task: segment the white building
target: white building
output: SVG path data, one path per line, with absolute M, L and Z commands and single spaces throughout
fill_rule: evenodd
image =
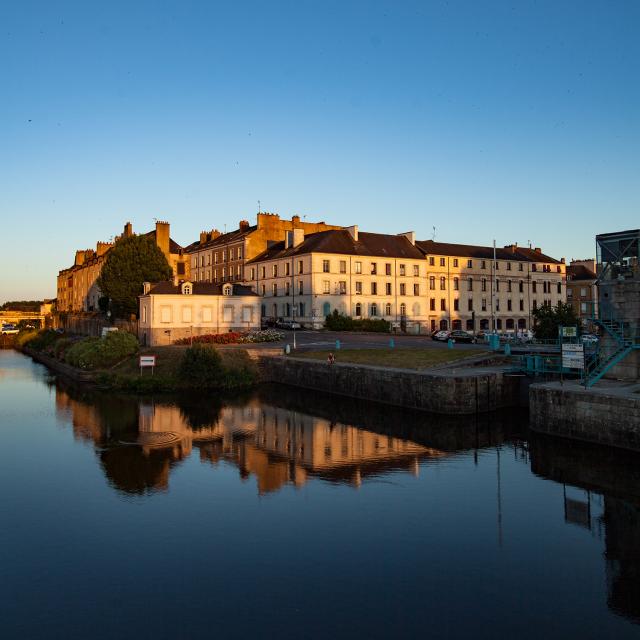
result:
M 139 337 L 143 345 L 151 346 L 172 344 L 176 340 L 198 335 L 251 330 L 260 328 L 260 299 L 249 287 L 232 283 L 218 284 L 185 281 L 178 284 L 170 282 L 144 283 L 143 295 L 139 296 Z

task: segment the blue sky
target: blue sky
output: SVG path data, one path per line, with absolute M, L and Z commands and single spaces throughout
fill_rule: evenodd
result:
M 56 271 L 71 264 L 74 251 L 117 234 L 128 219 L 139 232 L 153 228 L 153 217 L 171 221 L 174 240 L 186 245 L 203 229 L 234 227 L 241 218 L 255 219 L 258 199 L 265 210 L 390 233 L 415 230 L 420 239 L 435 236 L 442 241 L 484 244 L 531 243 L 556 257 L 579 258 L 593 255 L 595 233 L 638 227 L 640 196 L 640 3 L 634 1 L 378 2 L 287 2 L 3 2 L 0 11 L 0 300 L 54 296 Z

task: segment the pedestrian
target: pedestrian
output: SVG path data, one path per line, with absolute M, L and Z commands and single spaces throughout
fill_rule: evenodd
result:
M 327 362 L 329 365 L 333 365 L 335 362 L 335 358 L 333 353 L 329 353 L 327 360 Z

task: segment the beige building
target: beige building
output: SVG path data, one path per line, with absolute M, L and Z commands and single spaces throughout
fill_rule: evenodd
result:
M 598 295 L 596 268 L 596 263 L 595 259 L 588 259 L 586 260 L 572 260 L 570 264 L 567 268 L 567 302 L 571 304 L 576 314 L 580 319 L 583 325 L 586 326 L 592 317 L 596 316 Z
M 98 242 L 95 250 L 91 249 L 80 250 L 76 251 L 74 262 L 72 266 L 59 272 L 57 279 L 57 311 L 66 312 L 98 311 L 98 300 L 102 295 L 97 283 L 108 251 L 115 245 L 111 242 Z M 168 222 L 157 221 L 155 230 L 145 234 L 153 237 L 157 245 L 161 249 L 173 271 L 174 275 L 180 278 L 188 278 L 188 262 L 183 255 L 183 248 L 170 238 L 170 226 Z M 132 226 L 129 222 L 125 224 L 123 232 L 116 240 L 133 235 Z
M 276 243 L 248 263 L 245 268 L 246 281 L 262 298 L 262 317 L 295 319 L 305 325 L 316 328 L 322 327 L 327 315 L 335 311 L 356 318 L 381 318 L 400 323 L 408 319 L 413 324 L 426 321 L 425 288 L 426 263 L 422 252 L 415 246 L 414 233 L 391 235 L 360 232 L 356 225 L 345 229 L 327 231 L 306 235 L 302 229 L 293 229 L 282 242 Z
M 238 284 L 226 283 L 222 285 L 210 283 L 195 283 L 188 280 L 179 283 L 161 282 L 156 284 L 144 283 L 143 293 L 139 299 L 139 338 L 142 344 L 151 346 L 171 344 L 177 340 L 199 335 L 258 329 L 260 325 L 260 301 L 257 295 L 248 287 Z
M 247 279 L 243 270 L 245 263 L 264 251 L 274 242 L 283 241 L 287 232 L 297 229 L 307 234 L 333 229 L 341 229 L 341 227 L 320 222 L 310 222 L 302 221 L 299 216 L 293 216 L 291 220 L 281 219 L 279 215 L 271 213 L 258 213 L 256 224 L 251 226 L 247 220 L 240 221 L 238 228 L 231 232 L 222 234 L 216 229 L 206 232 L 201 232 L 199 240 L 186 247 L 185 252 L 189 257 L 192 279 L 197 282 L 239 282 Z
M 529 329 L 533 326 L 533 311 L 544 304 L 553 306 L 566 301 L 566 268 L 564 259 L 559 260 L 543 254 L 541 250 L 521 247 L 515 244 L 495 249 L 495 262 L 493 247 L 467 245 L 429 241 L 420 241 L 416 244 L 424 254 L 427 264 L 426 296 L 428 307 L 428 329 L 461 329 L 471 331 L 513 331 Z

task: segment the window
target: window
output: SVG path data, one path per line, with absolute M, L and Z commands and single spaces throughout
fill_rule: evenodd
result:
M 481 267 L 482 269 L 486 269 L 486 262 L 487 261 L 483 260 L 481 262 Z
M 167 305 L 164 305 L 160 307 L 161 315 L 161 322 L 164 323 L 169 323 L 171 322 L 172 312 L 172 307 Z
M 588 303 L 582 302 L 580 306 L 581 306 L 581 311 L 582 313 L 586 313 L 587 311 L 587 304 Z
M 443 275 L 441 278 L 440 276 L 440 290 L 446 290 L 446 279 Z
M 242 309 L 242 321 L 245 322 L 250 323 L 252 320 L 253 311 L 251 306 L 243 306 Z
M 185 295 L 191 295 L 193 291 L 191 283 L 183 283 L 182 288 L 182 294 Z
M 355 306 L 355 313 L 356 317 L 360 317 L 362 315 L 362 311 L 361 303 L 357 303 Z
M 330 271 L 330 261 L 328 260 L 323 260 L 322 263 L 322 271 L 325 273 L 329 273 Z
M 406 287 L 405 283 L 401 283 L 400 286 L 400 295 L 402 296 L 406 295 Z
M 458 277 L 454 277 L 453 280 L 453 289 L 456 291 L 460 290 L 459 289 L 459 279 Z
M 371 264 L 371 271 L 370 271 L 372 275 L 376 275 L 377 273 L 377 263 L 373 262 Z
M 518 270 L 520 271 L 523 271 L 523 264 L 521 263 L 519 263 L 518 268 L 519 266 Z
M 358 281 L 356 282 L 355 283 L 355 294 L 357 295 L 361 295 L 362 293 L 362 282 Z
M 404 303 L 403 302 L 400 306 L 400 315 L 402 316 L 406 316 L 406 304 Z
M 444 257 L 441 257 L 440 260 L 440 266 L 443 267 L 446 265 L 446 261 Z
M 304 272 L 304 264 L 302 260 L 299 260 L 298 263 L 298 273 L 301 274 Z
M 390 302 L 385 305 L 385 315 L 387 316 L 391 316 L 392 310 Z
M 219 256 L 218 252 L 215 252 L 214 255 L 214 264 L 217 264 L 219 260 Z
M 519 309 L 520 311 L 524 311 L 524 301 L 521 299 L 519 302 Z
M 453 265 L 454 267 L 458 267 L 458 264 L 459 262 L 457 258 L 454 258 L 453 261 Z
M 459 311 L 459 299 L 455 298 L 454 301 L 454 311 Z
M 363 273 L 362 272 L 362 262 L 358 261 L 357 260 L 354 264 L 354 273 L 359 274 Z
M 469 331 L 473 331 L 474 329 L 474 323 L 473 319 L 467 319 L 466 322 L 466 330 Z
M 250 278 L 251 280 L 255 280 L 256 276 L 256 271 L 255 267 L 252 267 L 250 270 Z
M 264 266 L 262 266 L 261 271 L 261 275 L 262 279 L 265 279 L 266 277 L 266 267 Z
M 237 257 L 238 259 L 242 259 L 243 251 L 243 249 L 240 245 L 237 249 Z
M 232 294 L 232 285 L 225 285 L 223 286 L 223 290 L 222 292 L 224 296 L 231 296 Z
M 370 314 L 372 317 L 376 317 L 378 314 L 377 305 L 376 303 L 372 303 L 371 306 Z
M 513 281 L 509 280 L 507 282 L 507 290 L 508 292 L 512 292 L 512 282 Z
M 562 292 L 562 285 L 559 281 L 557 284 L 557 293 L 560 295 Z
M 291 266 L 289 262 L 285 263 L 285 276 L 288 276 L 292 275 L 290 273 Z
M 190 323 L 192 320 L 192 307 L 190 306 L 183 306 L 181 310 L 182 320 L 183 323 Z
M 388 281 L 385 285 L 385 291 L 386 295 L 392 295 L 392 284 L 389 282 Z
M 228 323 L 233 321 L 234 311 L 233 306 L 229 305 L 225 305 L 223 309 L 223 321 Z
M 533 281 L 532 284 L 532 291 L 533 293 L 537 293 L 537 285 L 536 281 Z
M 468 311 L 473 311 L 473 302 L 472 298 L 469 298 L 467 302 L 468 302 L 467 307 L 468 307 Z
M 533 300 L 532 305 L 532 309 L 535 310 L 537 309 L 537 301 L 535 300 Z
M 471 269 L 472 267 L 473 269 L 473 262 L 470 258 L 467 262 L 467 268 Z
M 346 273 L 347 269 L 347 262 L 344 260 L 340 260 L 339 265 L 339 269 L 340 273 Z
M 473 278 L 469 277 L 467 283 L 468 281 L 468 291 L 472 291 L 473 289 Z
M 532 264 L 531 270 L 534 272 L 538 271 L 537 270 L 537 264 L 533 263 L 535 264 Z
M 298 315 L 302 317 L 303 316 L 305 315 L 305 304 L 301 302 L 300 302 L 298 306 Z
M 481 309 L 482 311 L 486 311 L 487 309 L 487 300 L 486 298 L 482 298 L 481 303 Z
M 413 265 L 413 273 L 414 277 L 419 277 L 420 275 L 420 269 L 419 265 Z
M 430 266 L 434 266 L 435 264 L 435 258 L 432 256 L 430 256 L 429 259 L 429 264 Z
M 430 276 L 429 279 L 429 286 L 430 290 L 435 290 L 435 276 Z
M 482 291 L 486 291 L 487 289 L 487 283 L 486 278 L 482 278 L 481 283 L 481 289 Z
M 342 295 L 346 295 L 347 291 L 347 285 L 346 281 L 339 281 L 339 293 Z
M 440 310 L 442 311 L 446 311 L 446 301 L 445 299 L 441 299 L 440 302 Z
M 499 262 L 496 261 L 495 264 L 495 270 L 498 271 L 499 269 Z
M 392 267 L 391 263 L 386 263 L 385 266 L 385 274 L 389 276 L 392 275 Z
M 522 293 L 523 293 L 524 286 L 523 285 L 523 281 L 519 281 L 519 292 Z
M 213 311 L 211 306 L 205 306 L 203 307 L 202 308 L 202 318 L 203 322 L 208 323 L 212 322 L 213 315 Z
M 500 300 L 499 298 L 495 298 L 495 307 L 496 311 L 500 311 Z
M 331 291 L 330 286 L 330 281 L 328 280 L 323 280 L 323 293 L 326 294 L 330 294 Z
M 273 296 L 277 296 L 278 295 L 277 290 L 277 285 L 278 284 L 274 283 L 272 285 L 272 294 Z
M 513 300 L 509 299 L 507 301 L 507 309 L 508 311 L 512 311 L 512 301 Z
M 324 304 L 323 302 L 323 314 L 325 317 L 328 316 L 331 312 L 331 306 L 329 302 L 325 302 Z
M 404 264 L 400 264 L 399 267 L 399 275 L 401 276 L 405 276 L 406 274 L 406 269 Z
M 290 296 L 290 282 L 288 281 L 286 282 L 285 283 L 285 296 Z
M 278 275 L 278 266 L 279 265 L 275 264 L 273 265 L 272 266 L 272 277 L 277 277 Z
M 371 285 L 371 295 L 377 295 L 377 284 L 376 282 L 372 282 Z
M 413 288 L 413 290 L 414 296 L 418 296 L 420 295 L 420 291 L 419 290 L 420 286 L 418 283 L 414 283 Z
M 266 287 L 263 283 L 261 286 L 261 295 L 264 296 L 266 295 Z
M 298 293 L 299 295 L 303 295 L 304 293 L 304 285 L 302 280 L 299 280 L 298 283 Z
M 143 306 L 142 311 L 142 322 L 145 323 L 147 322 L 147 307 L 145 306 Z
M 510 271 L 511 271 L 511 263 L 509 262 L 507 262 L 507 270 Z
M 432 298 L 430 300 L 430 309 L 431 311 L 435 311 L 435 300 L 436 299 Z
M 500 290 L 500 282 L 501 281 L 497 280 L 495 282 L 495 288 L 496 292 L 499 292 Z

